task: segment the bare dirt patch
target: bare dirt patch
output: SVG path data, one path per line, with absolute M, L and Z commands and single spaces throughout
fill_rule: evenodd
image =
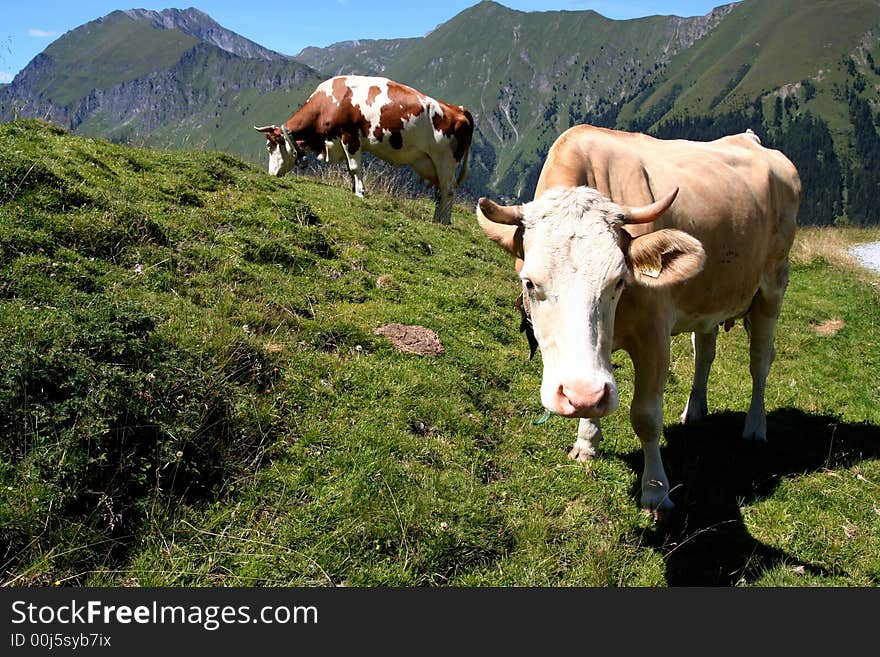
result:
M 835 335 L 845 326 L 845 322 L 841 319 L 836 318 L 827 320 L 817 325 L 813 325 L 813 330 L 819 335 L 825 337 L 830 337 Z
M 377 335 L 383 335 L 389 339 L 396 350 L 405 353 L 412 353 L 420 355 L 435 355 L 442 354 L 445 350 L 437 334 L 430 329 L 420 326 L 415 326 L 393 323 L 375 329 L 373 333 Z

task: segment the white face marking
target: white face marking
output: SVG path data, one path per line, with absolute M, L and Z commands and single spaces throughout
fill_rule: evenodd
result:
M 269 156 L 268 174 L 274 176 L 282 176 L 289 172 L 293 167 L 294 163 L 294 158 L 288 155 L 286 144 L 277 145 L 267 141 L 267 148 Z
M 541 390 L 542 403 L 548 410 L 572 417 L 598 417 L 612 412 L 618 404 L 617 388 L 612 371 L 611 362 L 615 310 L 628 272 L 623 252 L 618 242 L 619 220 L 615 215 L 619 209 L 591 189 L 582 187 L 551 189 L 537 200 L 524 206 L 524 264 L 520 273 L 525 293 L 529 295 L 533 329 L 541 349 L 544 367 Z

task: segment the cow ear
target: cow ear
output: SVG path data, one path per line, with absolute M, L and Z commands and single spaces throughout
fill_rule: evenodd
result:
M 479 225 L 490 239 L 517 258 L 519 265 L 524 257 L 523 238 L 523 229 L 521 225 L 514 223 L 500 223 L 489 218 L 483 211 L 484 206 L 490 212 L 496 207 L 508 210 L 491 202 L 486 203 L 487 199 L 481 199 L 476 208 L 476 214 Z
M 705 253 L 700 241 L 682 231 L 671 229 L 663 229 L 632 239 L 629 243 L 627 261 L 636 283 L 649 287 L 664 287 L 690 279 L 702 270 L 705 262 Z

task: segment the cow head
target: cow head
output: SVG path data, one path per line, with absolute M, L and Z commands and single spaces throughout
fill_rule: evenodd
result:
M 705 257 L 699 241 L 681 231 L 666 229 L 633 238 L 624 229 L 625 224 L 652 222 L 670 207 L 678 190 L 651 205 L 634 208 L 614 204 L 589 187 L 552 188 L 535 201 L 521 206 L 504 207 L 482 197 L 477 204 L 477 219 L 488 236 L 517 257 L 517 267 L 523 287 L 523 302 L 542 353 L 543 369 L 541 400 L 547 410 L 569 417 L 602 417 L 616 410 L 619 395 L 611 364 L 616 307 L 627 285 L 661 288 L 690 278 L 702 269 Z
M 291 170 L 305 165 L 307 161 L 307 153 L 293 138 L 284 125 L 280 127 L 273 125 L 260 127 L 254 126 L 255 130 L 264 134 L 267 140 L 267 150 L 269 154 L 269 161 L 268 174 L 276 176 L 283 176 Z

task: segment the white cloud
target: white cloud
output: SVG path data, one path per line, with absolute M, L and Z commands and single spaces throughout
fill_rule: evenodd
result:
M 0 84 L 7 83 L 11 82 L 14 76 L 10 73 L 5 71 L 0 71 Z
M 41 38 L 49 38 L 59 36 L 60 34 L 59 32 L 50 30 L 46 30 L 35 28 L 31 28 L 28 30 L 28 34 L 30 37 Z

